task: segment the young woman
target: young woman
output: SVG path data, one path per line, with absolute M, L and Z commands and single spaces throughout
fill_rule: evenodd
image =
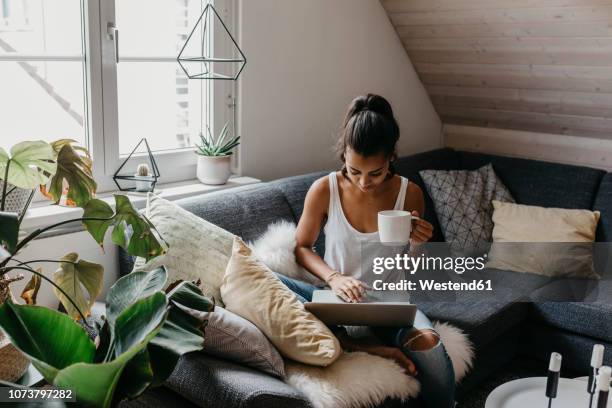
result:
M 348 109 L 338 147 L 342 169 L 316 181 L 307 193 L 303 212 L 297 228 L 296 259 L 303 267 L 326 283 L 339 296 L 347 302 L 359 302 L 365 294 L 366 286 L 362 281 L 361 261 L 358 255 L 363 242 L 379 242 L 377 227 L 377 215 L 379 211 L 393 209 L 410 211 L 417 217 L 424 212 L 424 198 L 420 187 L 395 173 L 393 163 L 396 157 L 396 144 L 399 138 L 399 128 L 389 103 L 381 96 L 369 94 L 355 98 Z M 358 341 L 349 337 L 345 331 L 336 331 L 344 349 L 365 352 L 396 360 L 409 374 L 416 376 L 421 382 L 421 396 L 428 407 L 447 408 L 454 406 L 455 380 L 452 364 L 438 335 L 425 315 L 419 311 L 412 327 L 392 329 L 386 328 L 371 328 L 377 340 Z M 431 239 L 433 226 L 422 218 L 414 222 L 410 243 L 417 245 Z M 311 300 L 315 286 L 279 275 L 280 279 L 304 301 Z M 323 259 L 312 249 L 323 224 L 325 224 L 325 254 Z

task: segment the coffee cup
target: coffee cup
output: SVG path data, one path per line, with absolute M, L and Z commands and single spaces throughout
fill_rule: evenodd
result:
M 378 212 L 378 228 L 380 241 L 384 244 L 407 245 L 410 241 L 410 237 L 412 226 L 412 221 L 420 218 L 412 215 L 409 211 L 397 210 L 387 210 Z

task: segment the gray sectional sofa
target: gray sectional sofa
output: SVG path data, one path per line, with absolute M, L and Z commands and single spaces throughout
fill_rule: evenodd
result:
M 418 306 L 433 320 L 447 321 L 466 331 L 475 346 L 476 358 L 473 369 L 460 385 L 458 398 L 476 388 L 486 379 L 517 357 L 524 356 L 545 361 L 552 350 L 564 354 L 564 367 L 585 374 L 593 343 L 603 343 L 607 346 L 606 364 L 612 364 L 612 283 L 608 280 L 602 281 L 600 287 L 604 301 L 592 303 L 530 303 L 517 301 L 522 294 L 536 290 L 541 283 L 536 276 L 507 273 L 506 277 L 516 289 L 516 299 L 511 296 L 495 302 L 472 299 L 467 295 L 461 302 L 445 303 L 423 303 Z M 612 241 L 612 173 L 590 168 L 465 152 L 448 149 L 441 149 L 402 158 L 396 164 L 397 172 L 425 188 L 417 172 L 426 169 L 475 169 L 491 162 L 497 174 L 512 193 L 517 203 L 549 207 L 600 210 L 601 218 L 597 234 L 597 241 Z M 122 404 L 126 406 L 166 406 L 170 405 L 212 407 L 310 407 L 308 401 L 295 389 L 279 380 L 245 367 L 197 353 L 183 357 L 173 374 L 164 387 L 149 391 L 139 399 Z M 312 182 L 327 172 L 319 172 L 187 199 L 177 202 L 184 208 L 248 240 L 258 237 L 270 223 L 282 219 L 297 222 L 302 212 L 305 195 Z M 426 193 L 426 217 L 435 227 L 434 241 L 444 241 L 431 199 Z M 120 271 L 127 274 L 132 268 L 132 259 L 122 253 L 120 257 Z M 418 401 L 401 402 L 389 400 L 383 406 L 418 407 Z M 324 242 L 321 236 L 315 248 L 322 253 Z

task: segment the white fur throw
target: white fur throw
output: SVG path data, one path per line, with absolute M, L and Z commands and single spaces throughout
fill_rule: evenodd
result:
M 296 244 L 296 225 L 287 221 L 281 221 L 269 225 L 267 230 L 264 234 L 254 241 L 247 245 L 252 248 L 254 254 L 267 266 L 273 271 L 289 277 L 313 284 L 317 286 L 323 286 L 323 282 L 315 276 L 307 271 L 296 262 L 294 252 Z
M 286 361 L 285 368 L 287 382 L 302 392 L 311 402 L 315 408 L 351 408 L 375 406 L 380 404 L 388 397 L 404 400 L 417 396 L 420 390 L 420 384 L 418 380 L 405 374 L 398 364 L 391 360 L 361 352 L 345 353 L 330 366 L 324 368 L 309 366 L 293 362 Z M 460 381 L 471 368 L 474 355 L 472 344 L 462 331 L 446 323 L 435 322 L 434 327 L 439 334 L 453 364 L 456 380 Z

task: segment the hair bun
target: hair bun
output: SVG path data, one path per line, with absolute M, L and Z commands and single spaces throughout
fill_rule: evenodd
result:
M 384 98 L 378 95 L 374 94 L 368 94 L 364 97 L 364 101 L 365 110 L 369 110 L 375 112 L 384 116 L 388 118 L 393 118 L 393 112 L 391 106 L 388 101 Z

